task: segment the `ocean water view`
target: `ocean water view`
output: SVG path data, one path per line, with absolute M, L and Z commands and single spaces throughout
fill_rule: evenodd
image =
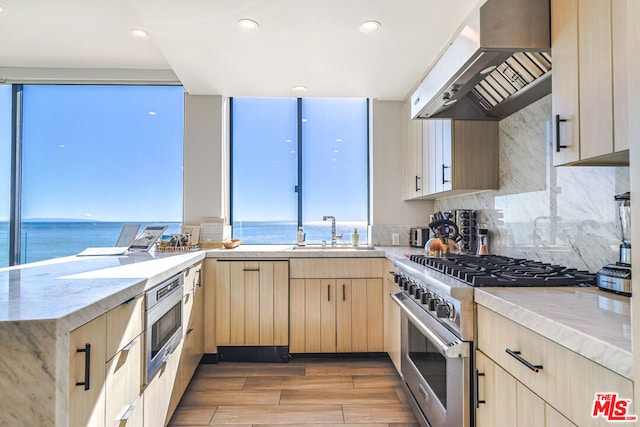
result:
M 141 224 L 140 232 L 146 225 L 162 224 L 168 226 L 166 234 L 179 233 L 181 224 L 179 222 L 143 223 L 135 221 L 119 222 L 95 221 L 26 221 L 22 222 L 21 245 L 21 264 L 77 254 L 88 247 L 110 247 L 115 245 L 123 225 L 127 223 L 137 223 Z M 0 267 L 8 266 L 8 223 L 0 223 Z
M 20 263 L 27 263 L 77 254 L 88 247 L 107 247 L 114 246 L 123 225 L 127 223 L 139 223 L 135 221 L 118 222 L 69 220 L 70 221 L 26 221 L 22 222 L 21 245 L 22 249 Z M 244 221 L 237 223 L 234 227 L 233 237 L 242 239 L 244 244 L 295 244 L 297 236 L 297 222 L 274 222 Z M 308 244 L 321 243 L 323 239 L 330 243 L 331 237 L 330 222 L 314 222 L 304 226 Z M 343 234 L 343 241 L 349 243 L 354 229 L 358 230 L 360 242 L 364 244 L 368 239 L 366 222 L 342 222 L 338 221 L 336 225 L 337 234 Z M 6 267 L 8 263 L 8 222 L 0 222 L 0 267 Z M 168 225 L 167 234 L 179 233 L 181 224 L 176 222 L 141 223 L 141 229 L 148 225 Z

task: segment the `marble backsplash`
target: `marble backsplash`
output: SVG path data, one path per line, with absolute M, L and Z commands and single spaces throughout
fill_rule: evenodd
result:
M 436 200 L 436 210 L 473 209 L 477 211 L 478 223 L 490 230 L 490 253 L 527 258 L 565 265 L 594 272 L 603 266 L 618 259 L 618 247 L 620 243 L 620 232 L 614 195 L 630 191 L 629 167 L 553 167 L 551 147 L 551 97 L 550 95 L 501 121 L 499 134 L 500 156 L 500 190 Z

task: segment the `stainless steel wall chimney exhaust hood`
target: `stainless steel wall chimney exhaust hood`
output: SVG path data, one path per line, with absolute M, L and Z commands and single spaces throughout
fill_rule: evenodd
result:
M 486 120 L 500 120 L 551 92 L 551 72 L 550 9 L 549 0 L 489 0 L 469 18 L 464 27 L 435 63 L 411 98 L 411 115 L 413 119 L 428 118 L 444 118 Z

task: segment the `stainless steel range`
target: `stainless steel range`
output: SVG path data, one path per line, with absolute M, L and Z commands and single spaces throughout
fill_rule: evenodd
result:
M 473 299 L 473 286 L 592 286 L 596 284 L 596 275 L 562 266 L 521 259 L 499 256 L 451 255 L 446 258 L 431 258 L 421 255 L 412 255 L 407 259 L 397 260 L 393 263 L 401 270 L 394 278 L 399 288 L 391 297 L 402 308 L 402 346 L 401 369 L 404 380 L 413 397 L 412 406 L 422 425 L 433 427 L 469 427 L 473 425 L 474 410 L 473 393 L 473 355 L 475 335 Z

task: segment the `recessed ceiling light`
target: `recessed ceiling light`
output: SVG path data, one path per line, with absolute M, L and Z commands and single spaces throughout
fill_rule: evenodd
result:
M 360 31 L 364 33 L 372 33 L 378 31 L 381 27 L 381 26 L 380 22 L 373 20 L 369 20 L 361 23 L 359 27 Z
M 4 10 L 2 6 L 0 6 L 0 12 L 1 14 Z
M 137 28 L 134 28 L 130 29 L 130 34 L 137 38 L 142 39 L 148 39 L 150 36 L 148 32 L 142 29 Z
M 299 93 L 307 92 L 307 87 L 303 85 L 295 85 L 292 87 L 292 91 Z
M 259 24 L 254 20 L 246 18 L 242 19 L 240 19 L 237 23 L 238 27 L 242 30 L 244 31 L 251 32 L 255 31 L 259 28 Z

